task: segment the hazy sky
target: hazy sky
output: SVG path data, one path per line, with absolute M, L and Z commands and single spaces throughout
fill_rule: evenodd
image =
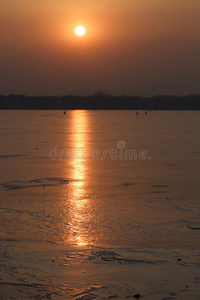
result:
M 0 0 L 0 94 L 57 95 L 69 94 L 82 95 L 90 95 L 100 90 L 117 95 L 122 94 L 148 96 L 159 94 L 180 94 L 200 93 L 200 0 L 195 0 Z M 83 25 L 87 29 L 84 37 L 77 37 L 74 32 L 76 26 Z

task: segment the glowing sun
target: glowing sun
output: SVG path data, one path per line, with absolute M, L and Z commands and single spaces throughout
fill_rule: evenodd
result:
M 85 33 L 85 28 L 83 26 L 79 26 L 77 27 L 76 27 L 75 31 L 76 35 L 81 36 L 83 36 Z

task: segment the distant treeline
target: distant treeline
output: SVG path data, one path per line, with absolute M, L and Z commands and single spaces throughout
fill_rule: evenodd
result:
M 103 110 L 200 110 L 200 95 L 175 96 L 159 95 L 161 96 L 147 97 L 123 96 L 113 96 L 109 94 L 98 93 L 91 96 L 75 96 L 71 95 L 65 96 L 35 96 L 15 95 L 13 94 L 5 96 L 6 95 L 0 95 L 0 109 L 32 109 L 36 110 L 59 109 L 65 110 L 70 109 L 80 109 Z

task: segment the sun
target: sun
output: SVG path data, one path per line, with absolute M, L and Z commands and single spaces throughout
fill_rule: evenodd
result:
M 77 27 L 76 27 L 75 31 L 76 35 L 81 36 L 83 36 L 85 33 L 85 28 L 83 26 L 79 26 Z

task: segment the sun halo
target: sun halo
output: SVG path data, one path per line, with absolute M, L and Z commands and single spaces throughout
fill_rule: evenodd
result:
M 76 26 L 75 32 L 77 36 L 83 36 L 85 33 L 86 32 L 84 27 L 82 26 L 78 26 L 77 28 Z

